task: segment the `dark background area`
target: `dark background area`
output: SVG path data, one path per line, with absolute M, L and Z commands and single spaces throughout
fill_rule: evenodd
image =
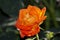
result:
M 38 7 L 41 8 L 46 7 L 47 8 L 46 12 L 47 18 L 41 26 L 41 27 L 45 29 L 45 31 L 50 31 L 55 33 L 54 37 L 50 40 L 52 40 L 52 39 L 56 40 L 60 40 L 59 37 L 60 39 L 60 0 L 0 0 L 0 40 L 24 40 L 26 37 L 24 39 L 20 38 L 19 32 L 18 31 L 14 25 L 15 25 L 16 20 L 18 16 L 19 10 L 23 8 L 25 8 L 29 5 L 33 5 Z M 40 39 L 46 37 L 43 35 L 45 35 L 44 31 L 41 30 L 41 32 L 39 34 Z M 57 39 L 54 39 L 55 38 Z

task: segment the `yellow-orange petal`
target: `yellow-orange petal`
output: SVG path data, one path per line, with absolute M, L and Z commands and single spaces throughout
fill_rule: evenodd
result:
M 46 11 L 46 7 L 44 7 L 41 11 L 39 15 L 41 16 L 38 17 L 43 17 L 44 16 Z
M 43 19 L 43 21 L 48 17 L 46 16 L 44 16 Z
M 34 23 L 39 21 L 39 16 L 36 11 L 32 9 L 30 12 L 31 18 L 34 18 L 30 21 L 34 22 Z
M 27 10 L 29 13 L 31 11 L 32 7 L 31 5 L 28 5 Z
M 41 9 L 35 6 L 34 5 L 32 9 L 36 12 L 37 16 L 38 15 L 41 13 Z
M 46 7 L 45 6 L 42 10 L 42 14 L 41 17 L 43 17 L 44 16 L 46 11 Z
M 19 18 L 20 20 L 23 19 L 27 12 L 27 10 L 25 9 L 21 9 L 19 12 Z
M 39 21 L 41 22 L 45 20 L 47 16 L 44 16 L 40 18 Z

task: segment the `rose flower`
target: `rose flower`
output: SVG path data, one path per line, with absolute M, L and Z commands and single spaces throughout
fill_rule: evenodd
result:
M 17 25 L 15 26 L 19 29 L 21 37 L 24 38 L 26 36 L 31 37 L 29 36 L 33 36 L 39 33 L 40 31 L 40 27 L 39 26 L 46 18 L 47 17 L 43 15 L 45 15 L 46 8 L 45 7 L 42 9 L 39 8 L 35 6 L 27 5 L 29 6 L 25 9 L 21 9 L 19 12 L 19 15 L 15 25 Z

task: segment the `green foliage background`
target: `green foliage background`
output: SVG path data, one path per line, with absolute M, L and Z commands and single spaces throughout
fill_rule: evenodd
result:
M 51 31 L 55 33 L 55 34 L 59 34 L 60 35 L 59 31 L 60 33 L 60 1 L 54 0 L 0 0 L 0 40 L 21 40 L 19 39 L 23 40 L 25 39 L 21 39 L 18 31 L 14 25 L 18 16 L 19 10 L 23 8 L 25 8 L 29 5 L 33 5 L 38 7 L 41 8 L 46 7 L 47 8 L 46 12 L 47 18 L 41 26 L 43 28 L 48 31 Z M 39 34 L 40 38 L 44 38 L 43 34 L 44 34 L 42 30 Z M 56 39 L 58 40 L 59 37 L 60 39 L 60 36 Z M 42 35 L 41 36 L 41 34 L 42 34 Z

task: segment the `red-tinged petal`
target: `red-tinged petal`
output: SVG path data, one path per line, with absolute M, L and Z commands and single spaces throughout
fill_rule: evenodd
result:
M 38 25 L 34 25 L 32 29 L 28 31 L 25 30 L 21 30 L 21 32 L 27 36 L 33 36 L 37 34 L 38 32 L 39 34 L 40 29 Z
M 16 27 L 20 29 L 26 30 L 29 30 L 33 27 L 31 26 L 26 26 L 19 24 L 19 21 L 16 22 Z M 28 29 L 26 29 L 26 28 L 27 28 Z
M 21 31 L 20 34 L 21 38 L 24 38 L 25 36 Z

